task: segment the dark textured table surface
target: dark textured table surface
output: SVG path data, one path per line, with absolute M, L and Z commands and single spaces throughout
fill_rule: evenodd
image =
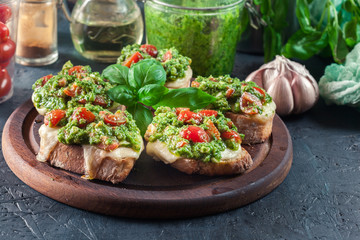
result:
M 76 209 L 53 200 L 33 190 L 17 178 L 8 167 L 2 155 L 0 159 L 0 239 L 360 239 L 360 113 L 349 107 L 327 106 L 320 100 L 313 109 L 301 115 L 288 117 L 283 119 L 292 137 L 294 154 L 292 167 L 284 182 L 272 192 L 260 200 L 238 209 L 215 215 L 189 219 L 171 220 L 142 220 L 111 217 Z M 45 75 L 58 72 L 66 61 L 70 59 L 76 65 L 91 65 L 94 71 L 101 71 L 106 65 L 92 62 L 84 59 L 74 50 L 69 33 L 68 24 L 61 15 L 59 27 L 59 60 L 50 66 L 38 67 L 28 67 L 17 65 L 15 77 L 14 97 L 0 105 L 0 124 L 1 130 L 12 112 L 25 101 L 29 99 L 32 93 L 31 86 L 35 80 Z M 242 78 L 261 65 L 263 57 L 237 53 L 233 75 Z M 327 62 L 317 57 L 304 63 L 317 80 L 322 75 Z

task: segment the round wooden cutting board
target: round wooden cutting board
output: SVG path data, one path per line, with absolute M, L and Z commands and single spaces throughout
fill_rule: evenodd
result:
M 3 131 L 2 142 L 3 152 L 6 162 L 13 172 L 25 183 L 37 191 L 53 199 L 71 206 L 94 212 L 110 215 L 139 218 L 179 218 L 201 216 L 222 212 L 248 204 L 268 194 L 284 180 L 290 170 L 292 161 L 292 143 L 291 138 L 286 127 L 279 117 L 275 115 L 272 136 L 266 143 L 243 147 L 251 154 L 255 165 L 242 175 L 219 177 L 211 177 L 184 174 L 161 162 L 155 161 L 143 152 L 129 176 L 123 183 L 114 185 L 110 183 L 99 181 L 90 181 L 82 179 L 80 175 L 49 166 L 48 164 L 37 161 L 36 156 L 39 146 L 39 140 L 38 129 L 42 123 L 43 118 L 37 112 L 29 100 L 14 111 L 7 121 Z

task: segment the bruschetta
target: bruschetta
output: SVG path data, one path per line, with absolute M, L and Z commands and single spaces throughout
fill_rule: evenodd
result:
M 37 155 L 37 160 L 44 162 L 48 162 L 50 165 L 83 175 L 84 179 L 96 179 L 118 183 L 124 180 L 128 175 L 133 167 L 135 162 L 139 157 L 144 147 L 143 140 L 132 116 L 126 111 L 119 110 L 113 113 L 99 106 L 87 104 L 85 106 L 72 108 L 66 110 L 56 109 L 47 112 L 44 118 L 44 124 L 39 128 L 40 142 L 40 149 Z
M 272 131 L 273 119 L 275 115 L 276 106 L 270 95 L 263 89 L 259 87 L 253 82 L 247 82 L 225 75 L 227 76 L 213 77 L 197 77 L 191 84 L 192 87 L 196 87 L 216 97 L 216 101 L 208 108 L 222 111 L 226 117 L 230 118 L 237 128 L 239 132 L 245 135 L 243 142 L 245 144 L 250 144 L 261 143 L 270 137 Z
M 211 176 L 218 175 L 229 175 L 242 173 L 248 169 L 253 164 L 252 159 L 248 152 L 240 146 L 242 139 L 235 126 L 230 119 L 228 119 L 220 112 L 213 110 L 200 110 L 192 111 L 186 108 L 178 108 L 160 107 L 155 111 L 155 115 L 145 134 L 145 138 L 148 142 L 146 148 L 147 154 L 179 170 L 188 174 L 199 174 Z
M 165 84 L 165 87 L 172 89 L 189 87 L 193 72 L 190 66 L 191 62 L 191 59 L 187 57 L 181 55 L 176 48 L 162 49 L 158 50 L 155 46 L 148 44 L 138 45 L 140 44 L 132 44 L 134 45 L 129 45 L 123 48 L 117 62 L 119 64 L 129 67 L 133 64 L 138 62 L 144 59 L 154 58 L 161 63 L 164 68 L 166 72 L 167 80 Z
M 113 87 L 109 82 L 103 80 L 98 72 L 92 72 L 90 66 L 74 66 L 69 60 L 57 75 L 50 74 L 39 79 L 33 84 L 33 88 L 32 101 L 39 114 L 44 115 L 49 111 L 56 109 L 60 109 L 65 110 L 77 106 L 82 106 L 88 103 L 106 108 L 115 108 L 119 105 L 113 102 L 106 94 L 106 91 Z

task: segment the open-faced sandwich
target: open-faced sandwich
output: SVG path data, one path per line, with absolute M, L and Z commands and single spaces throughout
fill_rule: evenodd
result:
M 113 102 L 106 94 L 106 91 L 113 87 L 110 83 L 103 80 L 98 72 L 92 72 L 90 66 L 74 66 L 69 60 L 57 75 L 50 74 L 39 79 L 33 84 L 33 88 L 32 101 L 39 114 L 44 115 L 49 111 L 56 109 L 60 109 L 65 110 L 77 106 L 82 106 L 88 103 L 101 106 L 105 108 L 115 108 L 118 104 Z
M 160 107 L 156 110 L 154 120 L 148 127 L 145 138 L 148 142 L 146 148 L 147 154 L 179 170 L 188 174 L 219 175 L 227 175 L 243 173 L 252 165 L 252 160 L 249 154 L 241 145 L 242 139 L 235 126 L 230 119 L 226 118 L 222 113 L 214 110 L 201 110 L 191 111 L 185 108 L 178 108 Z
M 40 147 L 36 160 L 47 162 L 53 166 L 84 175 L 85 179 L 97 179 L 117 183 L 123 181 L 128 175 L 143 149 L 143 140 L 132 116 L 127 111 L 117 110 L 113 113 L 108 109 L 114 105 L 105 94 L 105 90 L 112 86 L 101 80 L 98 73 L 91 72 L 89 68 L 81 66 L 74 67 L 68 62 L 57 76 L 47 76 L 36 81 L 34 88 L 33 101 L 40 114 L 44 114 L 44 124 L 39 128 L 40 142 Z
M 226 76 L 214 77 L 197 77 L 191 84 L 192 87 L 196 87 L 216 97 L 217 99 L 209 108 L 218 110 L 225 112 L 225 116 L 231 119 L 237 128 L 239 132 L 245 135 L 243 143 L 248 144 L 252 144 L 264 142 L 270 136 L 272 131 L 273 119 L 275 115 L 276 106 L 269 94 L 267 94 L 265 90 L 259 87 L 253 82 L 245 82 L 227 75 Z
M 189 87 L 192 76 L 192 70 L 190 66 L 191 62 L 190 58 L 183 56 L 174 47 L 169 49 L 162 49 L 158 50 L 155 46 L 148 44 L 141 45 L 137 44 L 132 44 L 134 45 L 129 45 L 123 48 L 119 57 L 116 63 L 129 67 L 133 64 L 138 62 L 144 59 L 148 59 L 153 58 L 157 60 L 161 63 L 164 68 L 166 72 L 167 80 L 165 84 L 165 87 L 172 89 Z

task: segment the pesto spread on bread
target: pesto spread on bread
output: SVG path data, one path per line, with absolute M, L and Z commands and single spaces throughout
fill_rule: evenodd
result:
M 196 87 L 202 90 L 215 97 L 217 99 L 209 108 L 219 110 L 225 112 L 230 111 L 236 113 L 243 113 L 249 115 L 259 114 L 263 114 L 265 106 L 272 102 L 272 98 L 265 90 L 261 88 L 254 82 L 249 82 L 241 81 L 237 78 L 232 78 L 228 75 L 216 77 L 198 77 L 192 82 L 191 86 Z
M 172 154 L 179 157 L 201 160 L 205 162 L 218 162 L 222 160 L 225 150 L 235 152 L 241 150 L 242 135 L 238 133 L 236 128 L 232 121 L 227 118 L 220 112 L 213 110 L 199 110 L 191 111 L 187 108 L 179 108 L 159 107 L 155 112 L 155 117 L 145 136 L 149 142 L 154 142 L 159 141 L 167 146 L 168 151 Z

